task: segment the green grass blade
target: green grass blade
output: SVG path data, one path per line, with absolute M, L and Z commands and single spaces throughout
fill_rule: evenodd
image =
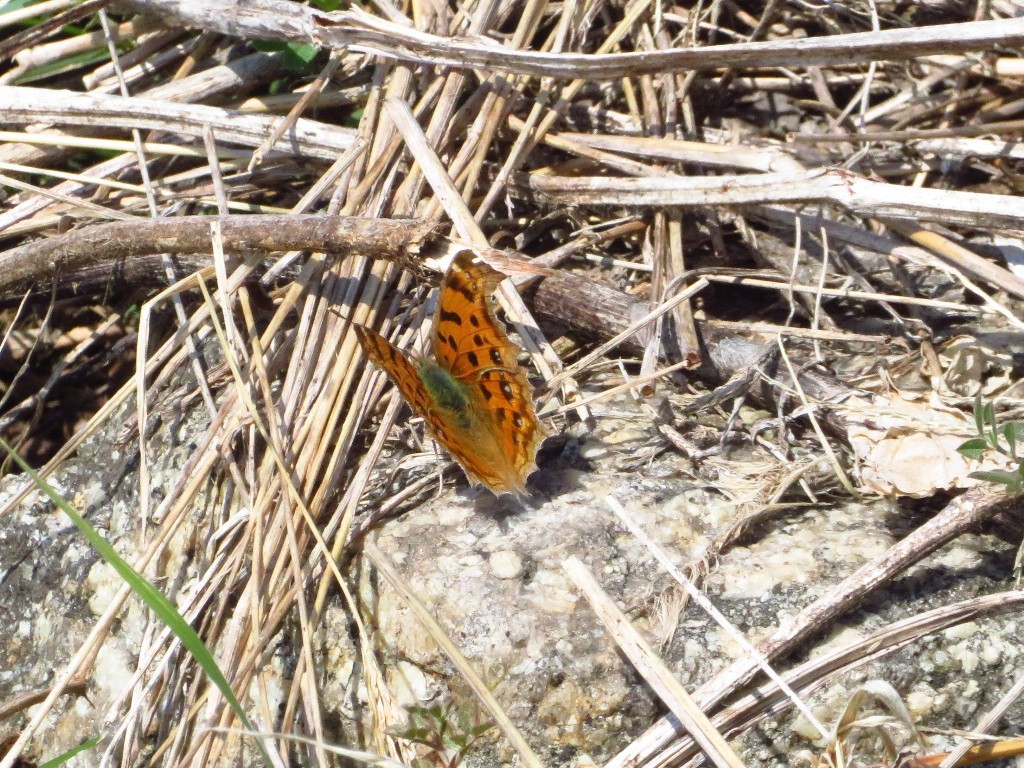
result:
M 39 768 L 58 768 L 75 756 L 96 746 L 101 740 L 101 736 L 96 736 L 72 748 L 61 755 L 42 764 Z
M 246 729 L 251 731 L 255 730 L 210 651 L 185 619 L 171 602 L 118 554 L 111 544 L 98 533 L 84 517 L 65 500 L 41 477 L 37 474 L 7 442 L 0 438 L 0 445 L 33 481 L 40 490 L 69 517 L 97 551 L 160 619 L 181 641 L 184 646 L 200 665 L 210 680 L 220 691 Z M 255 740 L 265 765 L 269 767 L 272 763 L 261 741 Z

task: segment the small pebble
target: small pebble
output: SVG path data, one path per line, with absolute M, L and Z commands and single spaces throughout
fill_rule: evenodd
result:
M 600 458 L 608 454 L 609 450 L 608 446 L 598 440 L 588 440 L 579 447 L 579 455 L 584 459 L 590 461 Z
M 497 578 L 506 579 L 511 579 L 519 577 L 523 571 L 523 563 L 521 557 L 513 551 L 509 550 L 501 550 L 491 554 L 489 561 L 490 567 L 493 573 Z

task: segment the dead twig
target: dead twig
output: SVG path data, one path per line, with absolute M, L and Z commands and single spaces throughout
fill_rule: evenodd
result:
M 115 262 L 159 253 L 208 254 L 211 250 L 210 224 L 219 223 L 226 249 L 233 252 L 267 254 L 280 251 L 309 250 L 349 255 L 355 251 L 395 261 L 411 259 L 433 231 L 431 226 L 422 222 L 314 215 L 242 216 L 220 217 L 195 216 L 93 225 L 8 250 L 0 255 L 0 296 L 18 292 L 31 285 L 39 285 L 78 269 Z
M 951 540 L 999 514 L 1024 507 L 1024 496 L 1009 496 L 1001 490 L 983 486 L 968 490 L 948 504 L 943 510 L 876 559 L 863 566 L 794 617 L 787 621 L 758 646 L 759 651 L 770 660 L 781 659 L 809 636 L 849 610 L 867 596 Z M 607 764 L 609 768 L 620 768 L 641 763 L 652 766 L 673 764 L 691 748 L 689 738 L 674 741 L 679 735 L 670 723 L 664 719 Z M 757 661 L 742 659 L 732 664 L 694 692 L 695 699 L 706 710 L 746 684 L 757 671 Z

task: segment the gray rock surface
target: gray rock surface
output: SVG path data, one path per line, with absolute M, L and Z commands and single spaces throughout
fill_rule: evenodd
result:
M 481 675 L 546 764 L 556 766 L 606 761 L 643 732 L 665 710 L 636 675 L 560 567 L 570 554 L 581 558 L 691 691 L 739 655 L 734 643 L 693 604 L 683 608 L 668 579 L 616 519 L 604 499 L 613 494 L 681 566 L 698 559 L 710 540 L 738 517 L 737 502 L 722 492 L 752 487 L 778 469 L 765 465 L 754 473 L 749 451 L 711 460 L 699 471 L 665 445 L 645 414 L 625 398 L 599 408 L 596 433 L 548 452 L 526 503 L 465 487 L 462 481 L 374 533 L 379 545 Z M 34 495 L 0 524 L 0 700 L 47 685 L 87 634 L 117 584 L 64 516 Z M 716 562 L 706 585 L 708 597 L 754 641 L 904 535 L 926 517 L 879 502 L 795 508 L 763 524 Z M 968 729 L 1024 670 L 1020 617 L 1010 615 L 957 626 L 835 679 L 808 698 L 817 717 L 831 726 L 861 683 L 882 680 L 892 685 L 920 726 Z M 923 610 L 1009 587 L 1015 544 L 987 532 L 962 537 L 815 639 L 811 654 Z M 404 708 L 451 702 L 470 710 L 472 698 L 428 633 L 386 583 L 364 562 L 353 570 L 389 688 Z M 113 428 L 90 441 L 53 481 L 130 560 L 136 557 L 137 469 L 131 447 L 119 447 Z M 134 666 L 142 624 L 134 602 L 102 651 L 87 695 L 62 698 L 45 739 L 27 756 L 46 759 L 105 729 L 98 719 L 121 692 Z M 321 624 L 322 695 L 333 740 L 351 745 L 366 735 L 366 692 L 348 618 L 340 601 L 330 604 Z M 805 720 L 787 711 L 748 732 L 735 743 L 749 766 L 789 765 L 822 753 L 824 746 Z M 153 440 L 156 486 L 170 488 L 205 421 L 198 415 L 162 426 Z M 517 762 L 504 740 L 492 728 L 469 753 L 466 765 L 493 766 Z M 1009 715 L 1002 732 L 1024 730 L 1024 712 L 1018 704 Z M 880 758 L 871 733 L 860 743 L 866 765 Z M 15 476 L 0 487 L 0 504 L 22 485 Z M 0 725 L 0 740 L 17 730 L 17 716 Z M 946 748 L 953 737 L 932 736 L 929 751 Z M 900 725 L 890 726 L 898 741 L 910 740 Z M 70 764 L 95 765 L 95 753 Z
M 679 599 L 666 577 L 621 525 L 603 499 L 613 494 L 680 566 L 695 561 L 713 536 L 737 518 L 737 505 L 718 490 L 743 483 L 722 479 L 716 489 L 675 453 L 662 453 L 639 470 L 631 466 L 659 438 L 622 400 L 599 421 L 598 432 L 578 449 L 602 470 L 565 469 L 539 473 L 533 480 L 538 491 L 525 505 L 481 491 L 450 489 L 400 519 L 386 523 L 376 540 L 479 673 L 495 685 L 499 699 L 548 765 L 572 765 L 588 756 L 600 765 L 629 743 L 665 710 L 629 666 L 560 567 L 566 556 L 580 556 L 691 691 L 741 655 L 735 643 L 694 604 L 678 613 Z M 926 519 L 880 500 L 792 510 L 759 528 L 717 561 L 706 585 L 708 595 L 735 625 L 757 641 Z M 967 729 L 1024 669 L 1024 641 L 1017 637 L 1018 617 L 1004 615 L 948 630 L 838 678 L 808 699 L 815 714 L 831 727 L 860 685 L 869 680 L 889 681 L 920 726 Z M 961 537 L 814 640 L 812 652 L 867 635 L 893 621 L 959 600 L 1010 588 L 1014 545 L 988 533 Z M 422 706 L 470 694 L 448 690 L 453 669 L 426 631 L 384 581 L 366 581 L 363 596 L 371 606 L 397 680 L 405 706 Z M 785 765 L 796 755 L 820 755 L 826 744 L 792 711 L 767 721 L 737 743 L 748 765 Z M 470 765 L 487 766 L 509 762 L 510 752 L 494 730 L 469 756 Z M 870 733 L 860 744 L 868 764 L 880 757 Z M 950 740 L 935 736 L 927 749 L 937 751 L 949 746 Z M 898 741 L 909 741 L 911 734 L 889 725 Z M 718 461 L 718 477 L 729 471 L 729 461 Z
M 82 644 L 123 583 L 112 567 L 105 563 L 69 519 L 36 489 L 0 521 L 0 703 L 31 691 L 46 691 Z M 48 478 L 51 484 L 131 563 L 139 559 L 138 443 L 123 442 L 124 409 L 99 434 L 85 442 L 76 455 Z M 32 747 L 23 754 L 28 760 L 50 760 L 88 739 L 111 730 L 102 720 L 109 706 L 123 694 L 134 671 L 147 618 L 139 600 L 132 595 L 96 657 L 87 688 L 62 697 Z M 195 446 L 190 441 L 206 423 L 201 414 L 194 410 L 185 421 L 165 420 L 150 439 L 151 485 L 158 500 L 161 490 L 171 486 Z M 0 509 L 5 507 L 29 482 L 23 475 L 9 475 L 0 482 Z M 0 742 L 17 733 L 34 711 L 31 707 L 0 723 Z M 99 759 L 99 748 L 66 763 L 72 767 L 97 765 Z

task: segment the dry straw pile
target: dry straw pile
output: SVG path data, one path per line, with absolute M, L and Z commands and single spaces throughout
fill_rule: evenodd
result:
M 528 352 L 556 449 L 593 428 L 592 405 L 627 390 L 697 393 L 671 417 L 652 413 L 665 448 L 696 464 L 721 452 L 739 430 L 731 404 L 745 397 L 789 424 L 775 441 L 747 440 L 780 470 L 765 476 L 749 515 L 715 538 L 708 561 L 790 495 L 878 493 L 920 499 L 971 485 L 957 451 L 975 394 L 1013 406 L 1020 363 L 984 334 L 1021 338 L 1024 279 L 1010 268 L 1024 246 L 1020 167 L 1022 6 L 1015 2 L 664 2 L 660 0 L 478 0 L 467 3 L 378 0 L 347 8 L 274 0 L 49 0 L 0 6 L 0 300 L 2 306 L 0 430 L 51 473 L 116 418 L 137 458 L 139 544 L 129 561 L 174 598 L 258 723 L 268 730 L 329 740 L 318 692 L 317 627 L 327 596 L 345 593 L 366 686 L 366 748 L 409 760 L 409 745 L 387 730 L 403 718 L 377 667 L 377 643 L 346 580 L 368 557 L 416 607 L 416 595 L 365 537 L 385 517 L 409 509 L 437 486 L 434 467 L 394 475 L 409 411 L 360 353 L 352 323 L 380 328 L 406 348 L 416 345 L 444 259 L 467 246 L 516 279 L 500 291 L 501 306 Z M 158 623 L 149 625 L 129 689 L 106 710 L 105 752 L 123 765 L 228 765 L 240 741 L 217 730 L 239 722 L 171 633 Z M 761 658 L 739 661 L 690 696 L 574 559 L 565 567 L 649 685 L 696 739 L 683 738 L 663 719 L 609 764 L 665 765 L 702 751 L 721 766 L 740 761 L 699 709 L 718 714 L 717 728 L 739 730 L 776 698 L 778 680 L 723 710 L 717 705 L 759 673 Z M 928 553 L 1016 504 L 996 485 L 970 488 L 766 639 L 759 649 L 769 661 L 782 657 Z M 45 746 L 67 690 L 82 692 L 130 592 L 120 590 L 52 681 L 26 681 L 0 705 L 13 724 L 5 768 L 28 743 Z M 151 439 L 173 412 L 200 415 L 193 451 L 157 495 L 150 483 L 161 458 Z M 430 626 L 524 765 L 542 763 L 437 624 Z M 1020 604 L 1012 591 L 903 625 L 877 643 L 895 644 L 970 617 Z M 267 660 L 283 636 L 294 650 L 278 712 L 267 703 Z M 328 748 L 270 739 L 276 764 L 332 764 Z M 873 651 L 863 650 L 791 673 L 794 689 Z M 685 425 L 724 404 L 723 417 L 696 439 Z M 912 467 L 900 466 L 908 434 L 927 437 Z M 189 560 L 174 541 L 183 529 L 202 542 Z M 19 483 L 0 513 L 0 525 L 31 489 Z M 903 395 L 911 379 L 927 388 L 924 408 Z

